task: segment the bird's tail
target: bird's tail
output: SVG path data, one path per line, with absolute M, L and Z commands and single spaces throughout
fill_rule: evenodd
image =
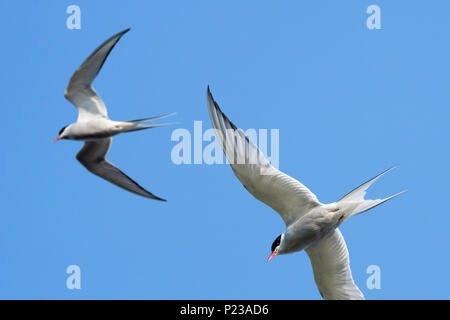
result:
M 145 123 L 165 118 L 171 116 L 175 115 L 175 113 L 169 113 L 171 114 L 167 114 L 153 117 L 134 120 L 125 121 L 126 124 L 128 124 L 126 132 L 134 131 L 143 130 L 145 129 L 172 125 L 176 123 L 171 123 L 151 124 L 145 124 Z
M 343 210 L 345 212 L 342 220 L 348 219 L 350 217 L 362 213 L 379 205 L 407 191 L 406 190 L 398 193 L 386 198 L 382 199 L 368 200 L 364 199 L 367 189 L 380 177 L 388 172 L 394 168 L 394 166 L 376 176 L 358 187 L 339 200 L 337 203 Z

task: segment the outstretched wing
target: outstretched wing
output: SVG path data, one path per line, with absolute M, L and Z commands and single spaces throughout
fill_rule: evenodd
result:
M 107 110 L 104 103 L 92 86 L 92 83 L 102 67 L 109 54 L 115 45 L 124 34 L 131 29 L 126 29 L 113 36 L 107 40 L 96 49 L 73 74 L 63 95 L 78 109 L 78 120 L 83 120 L 95 116 L 107 117 Z
M 315 281 L 321 295 L 324 299 L 331 300 L 360 300 L 365 298 L 354 282 L 351 273 L 348 250 L 344 239 L 339 229 L 335 229 L 332 233 L 307 249 L 306 250 L 311 262 L 314 274 Z
M 294 221 L 313 207 L 320 204 L 316 196 L 306 187 L 302 183 L 273 167 L 260 151 L 241 130 L 236 127 L 221 110 L 219 106 L 214 100 L 208 86 L 207 97 L 209 115 L 216 133 L 216 138 L 219 142 L 236 176 L 248 191 L 257 199 L 263 202 L 278 212 L 287 225 Z
M 87 141 L 83 147 L 78 153 L 76 159 L 92 173 L 124 189 L 141 196 L 162 201 L 167 201 L 158 197 L 146 190 L 111 163 L 104 158 L 109 149 L 112 141 L 111 137 L 104 139 Z

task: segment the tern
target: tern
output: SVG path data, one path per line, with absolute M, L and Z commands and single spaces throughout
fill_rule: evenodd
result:
M 212 95 L 208 85 L 207 94 L 207 101 L 210 118 L 216 133 L 216 138 L 222 148 L 235 175 L 248 191 L 257 199 L 269 206 L 278 213 L 286 224 L 286 231 L 277 237 L 271 247 L 271 253 L 267 263 L 275 256 L 305 250 L 310 258 L 316 284 L 321 295 L 325 299 L 337 300 L 346 299 L 364 299 L 363 295 L 353 280 L 349 262 L 349 255 L 345 241 L 339 229 L 340 224 L 348 218 L 366 211 L 403 193 L 404 191 L 384 199 L 370 200 L 365 200 L 366 191 L 377 179 L 392 169 L 387 170 L 358 187 L 336 202 L 328 204 L 320 203 L 316 195 L 300 182 L 273 167 L 260 151 L 241 130 L 236 127 L 222 111 Z
M 62 128 L 57 136 L 52 142 L 62 139 L 86 141 L 83 147 L 76 156 L 77 160 L 92 173 L 124 189 L 141 196 L 162 201 L 166 200 L 156 196 L 142 187 L 107 160 L 105 158 L 111 144 L 113 136 L 121 133 L 141 130 L 168 125 L 169 124 L 144 124 L 173 115 L 173 113 L 149 118 L 127 121 L 114 121 L 109 119 L 105 104 L 93 88 L 92 84 L 112 49 L 124 34 L 128 32 L 129 28 L 118 33 L 107 40 L 98 47 L 82 64 L 73 74 L 63 95 L 78 109 L 78 118 L 76 122 Z

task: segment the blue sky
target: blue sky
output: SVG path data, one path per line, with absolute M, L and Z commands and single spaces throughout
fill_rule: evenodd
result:
M 1 159 L 0 270 L 0 298 L 63 299 L 319 299 L 309 260 L 304 252 L 278 257 L 266 264 L 273 240 L 284 230 L 284 222 L 270 208 L 250 196 L 226 165 L 174 165 L 170 156 L 175 143 L 170 138 L 174 129 L 183 128 L 193 131 L 194 120 L 203 121 L 204 130 L 211 127 L 204 96 L 208 84 L 225 113 L 241 128 L 277 128 L 280 133 L 280 169 L 303 182 L 325 203 L 335 201 L 366 180 L 393 165 L 399 166 L 371 187 L 369 197 L 384 197 L 408 188 L 407 193 L 375 209 L 346 221 L 341 228 L 348 245 L 354 279 L 368 299 L 447 299 L 450 282 L 449 193 L 450 40 L 449 2 L 443 1 L 352 1 L 281 1 L 151 1 L 116 2 L 84 1 L 1 1 L 0 22 L 3 31 L 0 80 L 3 120 L 0 128 L 3 150 Z M 132 27 L 113 50 L 94 85 L 106 104 L 112 120 L 130 120 L 176 111 L 177 125 L 117 136 L 107 158 L 154 194 L 168 199 L 167 204 L 135 196 L 92 175 L 74 159 L 82 143 L 69 141 L 49 143 L 63 126 L 76 120 L 76 110 L 62 95 L 71 74 L 101 42 L 127 27 Z M 381 7 L 381 30 L 366 29 L 366 8 L 373 3 Z M 81 290 L 66 289 L 66 267 L 77 264 L 81 269 Z M 81 30 L 68 30 L 66 8 L 73 3 L 81 7 Z M 375 264 L 381 269 L 381 289 L 368 290 L 366 268 Z

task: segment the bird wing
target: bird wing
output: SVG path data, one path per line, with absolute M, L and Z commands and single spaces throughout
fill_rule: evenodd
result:
M 107 110 L 104 103 L 92 86 L 92 83 L 102 67 L 109 54 L 115 45 L 123 35 L 131 29 L 126 29 L 111 37 L 102 44 L 93 52 L 73 74 L 65 90 L 64 96 L 77 108 L 79 114 L 78 116 L 78 120 L 83 120 L 88 118 L 100 116 L 103 117 L 107 117 Z
M 90 141 L 86 141 L 83 147 L 76 156 L 77 160 L 92 173 L 124 189 L 141 196 L 158 200 L 167 201 L 158 197 L 146 190 L 111 163 L 104 158 L 109 149 L 112 141 L 111 137 L 106 139 L 102 139 Z
M 211 120 L 216 133 L 216 138 L 219 142 L 236 176 L 248 191 L 257 199 L 266 204 L 279 213 L 286 225 L 288 225 L 310 210 L 311 208 L 320 204 L 316 196 L 305 186 L 297 180 L 285 174 L 272 166 L 255 144 L 253 144 L 245 134 L 233 124 L 221 110 L 219 106 L 215 101 L 208 87 L 207 94 L 208 109 Z
M 339 229 L 336 228 L 332 233 L 307 249 L 306 250 L 312 265 L 315 281 L 321 295 L 324 299 L 331 300 L 360 300 L 365 298 L 353 280 L 350 267 L 348 250 L 344 239 Z

